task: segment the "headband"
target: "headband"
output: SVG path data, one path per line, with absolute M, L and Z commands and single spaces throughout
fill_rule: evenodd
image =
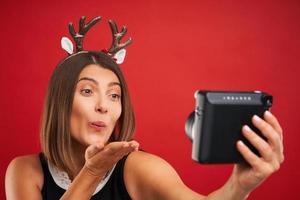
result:
M 83 40 L 85 35 L 89 30 L 89 29 L 101 20 L 101 17 L 99 16 L 96 17 L 87 23 L 85 23 L 85 16 L 82 16 L 79 21 L 79 30 L 77 33 L 74 28 L 73 23 L 70 22 L 68 26 L 70 35 L 71 35 L 75 43 L 76 47 L 76 51 L 74 53 L 74 49 L 72 41 L 67 37 L 62 37 L 61 42 L 61 47 L 70 55 L 76 54 L 77 53 L 83 51 Z M 126 52 L 125 48 L 132 43 L 132 39 L 130 38 L 124 43 L 120 43 L 120 41 L 124 36 L 127 32 L 127 27 L 123 26 L 121 31 L 119 33 L 116 23 L 112 20 L 108 20 L 109 25 L 112 33 L 112 42 L 111 46 L 108 50 L 106 49 L 99 51 L 105 53 L 109 56 L 119 64 L 123 63 L 123 62 L 125 58 Z

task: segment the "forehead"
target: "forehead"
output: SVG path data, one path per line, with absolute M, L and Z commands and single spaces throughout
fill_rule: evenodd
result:
M 120 82 L 116 74 L 110 70 L 102 67 L 98 65 L 92 64 L 87 66 L 80 72 L 78 80 L 84 77 L 92 78 L 93 79 L 102 84 L 114 82 L 120 83 Z

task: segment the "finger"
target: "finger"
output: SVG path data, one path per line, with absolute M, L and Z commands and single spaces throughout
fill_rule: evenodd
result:
M 105 147 L 105 151 L 112 156 L 120 157 L 120 156 L 122 157 L 127 154 L 134 150 L 134 147 L 131 146 L 129 142 L 125 141 L 121 141 L 123 142 L 113 142 L 109 144 Z
M 102 150 L 105 146 L 104 143 L 96 143 L 95 145 L 100 149 Z
M 281 141 L 280 142 L 280 149 L 279 151 L 281 155 L 280 156 L 280 162 L 283 162 L 284 158 L 283 151 L 284 151 L 283 140 L 283 131 L 277 119 L 271 112 L 267 111 L 264 114 L 264 118 L 266 121 L 267 122 L 275 129 L 279 136 Z
M 262 160 L 247 147 L 243 142 L 239 140 L 237 143 L 237 148 L 238 150 L 241 154 L 248 164 L 252 166 L 252 168 L 260 168 L 258 167 L 262 164 Z
M 113 151 L 117 151 L 124 148 L 127 149 L 125 148 L 131 149 L 133 148 L 134 149 L 139 147 L 139 143 L 133 140 L 133 141 L 128 142 L 126 141 L 118 142 L 114 142 L 110 143 L 108 147 Z
M 101 145 L 90 145 L 86 150 L 86 154 L 87 158 L 91 158 L 92 157 L 96 154 L 103 149 L 103 145 L 101 148 Z
M 91 158 L 95 164 L 96 163 L 100 162 L 103 163 L 113 163 L 117 162 L 120 158 L 121 157 L 117 154 L 121 152 L 123 147 L 123 143 L 119 142 L 112 142 L 105 146 L 102 150 L 98 152 Z
M 123 148 L 128 146 L 130 145 L 126 142 L 125 142 L 121 141 L 123 142 L 112 142 L 105 146 L 105 151 L 107 151 L 107 152 L 112 154 L 117 152 L 121 150 Z
M 128 145 L 124 146 L 123 147 L 121 150 L 116 153 L 116 157 L 117 156 L 121 158 L 126 155 L 136 150 L 137 148 L 138 150 L 138 143 L 136 142 L 127 142 Z
M 268 140 L 268 142 L 274 150 L 277 156 L 277 161 L 278 159 L 280 163 L 282 163 L 284 159 L 283 150 L 283 144 L 281 139 L 279 135 L 273 127 L 267 122 L 263 120 L 257 116 L 254 116 L 252 119 L 253 123 L 261 132 Z
M 279 135 L 282 141 L 283 139 L 283 131 L 277 119 L 270 111 L 266 111 L 264 114 L 264 118 L 276 131 Z
M 134 148 L 135 151 L 138 151 L 139 147 L 139 143 L 136 141 L 133 140 L 129 142 L 130 146 Z
M 259 152 L 262 157 L 267 161 L 271 161 L 273 158 L 273 151 L 269 144 L 262 138 L 259 136 L 252 130 L 246 125 L 245 124 L 242 129 L 243 134 L 246 138 Z
M 256 115 L 254 115 L 252 119 L 252 124 L 253 122 L 254 126 L 258 128 L 261 132 L 267 139 L 271 146 L 277 150 L 280 150 L 280 144 L 281 142 L 280 137 L 276 132 L 274 128 L 268 123 Z

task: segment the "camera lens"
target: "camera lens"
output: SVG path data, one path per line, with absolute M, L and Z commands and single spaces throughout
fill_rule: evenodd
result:
M 266 108 L 270 108 L 272 106 L 273 102 L 273 97 L 269 95 L 264 96 L 262 97 L 263 99 L 263 103 Z
M 185 127 L 185 131 L 190 140 L 193 141 L 193 135 L 192 133 L 194 121 L 195 116 L 195 112 L 192 112 L 188 117 L 187 121 L 186 119 Z

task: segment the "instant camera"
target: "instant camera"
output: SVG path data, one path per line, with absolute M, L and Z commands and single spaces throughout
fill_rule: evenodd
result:
M 198 162 L 206 164 L 229 163 L 236 163 L 245 162 L 242 156 L 238 151 L 236 145 L 237 141 L 241 140 L 255 153 L 259 155 L 258 151 L 244 138 L 241 131 L 243 125 L 247 125 L 258 134 L 263 137 L 260 131 L 254 127 L 250 119 L 255 115 L 262 117 L 264 112 L 272 107 L 273 98 L 271 95 L 258 91 L 251 92 L 241 91 L 196 91 L 195 94 L 196 106 L 195 111 L 190 114 L 186 122 L 185 127 L 186 133 L 192 142 L 192 159 Z

